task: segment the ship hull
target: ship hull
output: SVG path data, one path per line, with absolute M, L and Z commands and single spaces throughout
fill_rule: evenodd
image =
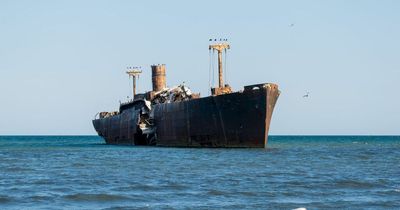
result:
M 269 128 L 274 107 L 280 92 L 275 84 L 261 84 L 259 85 L 246 86 L 242 92 L 238 92 L 183 101 L 179 102 L 159 104 L 152 106 L 151 113 L 154 125 L 154 145 L 159 146 L 182 147 L 218 147 L 263 148 L 267 146 Z M 140 106 L 136 106 L 124 111 L 118 115 L 102 119 L 98 119 L 93 121 L 94 126 L 99 135 L 105 139 L 107 144 L 116 144 L 145 145 L 149 143 L 137 125 L 141 116 L 141 111 Z

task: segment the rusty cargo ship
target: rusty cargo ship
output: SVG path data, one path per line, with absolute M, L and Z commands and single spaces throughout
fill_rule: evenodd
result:
M 218 87 L 211 88 L 211 95 L 206 97 L 200 97 L 200 94 L 194 94 L 186 85 L 180 85 L 168 88 L 166 84 L 166 68 L 165 64 L 151 66 L 153 90 L 136 95 L 136 78 L 141 71 L 134 68 L 127 72 L 133 79 L 133 100 L 120 104 L 119 111 L 98 113 L 92 122 L 98 135 L 105 139 L 106 144 L 163 146 L 176 147 L 190 147 L 263 148 L 267 146 L 269 128 L 273 111 L 280 92 L 276 84 L 267 83 L 244 86 L 243 90 L 234 92 L 229 85 L 224 84 L 223 77 L 222 54 L 231 47 L 226 42 L 210 44 L 209 50 L 218 52 Z

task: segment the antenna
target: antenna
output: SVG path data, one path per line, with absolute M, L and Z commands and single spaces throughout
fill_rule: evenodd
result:
M 128 71 L 125 72 L 130 76 L 128 77 L 130 77 L 134 78 L 133 79 L 133 99 L 135 98 L 136 92 L 136 77 L 139 78 L 140 73 L 142 73 L 141 67 L 127 67 Z

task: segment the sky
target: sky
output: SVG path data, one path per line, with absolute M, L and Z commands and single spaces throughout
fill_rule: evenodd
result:
M 131 92 L 131 82 L 125 72 L 127 66 L 141 66 L 143 71 L 138 82 L 138 92 L 151 90 L 151 77 L 150 64 L 167 64 L 167 85 L 172 86 L 184 82 L 195 92 L 200 92 L 202 96 L 209 96 L 210 55 L 208 50 L 209 38 L 227 38 L 231 47 L 226 56 L 226 80 L 237 92 L 246 85 L 269 82 L 278 84 L 281 94 L 274 111 L 270 129 L 270 135 L 400 135 L 400 1 L 381 0 L 273 1 L 217 1 L 211 0 L 195 1 L 100 1 L 79 0 L 58 1 L 0 0 L 0 135 L 96 135 L 91 122 L 97 112 L 118 110 L 119 100 L 124 101 Z M 307 91 L 311 92 L 308 98 L 302 97 Z

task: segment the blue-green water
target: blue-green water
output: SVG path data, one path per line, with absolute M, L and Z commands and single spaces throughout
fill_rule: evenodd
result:
M 0 141 L 0 209 L 134 209 L 138 208 L 151 209 L 167 208 L 178 209 L 290 209 L 302 207 L 309 209 L 400 209 L 400 137 L 364 136 L 278 136 L 270 137 L 268 149 L 204 149 L 113 146 L 104 145 L 101 138 L 94 136 L 48 136 L 44 137 L 36 136 L 1 136 Z

